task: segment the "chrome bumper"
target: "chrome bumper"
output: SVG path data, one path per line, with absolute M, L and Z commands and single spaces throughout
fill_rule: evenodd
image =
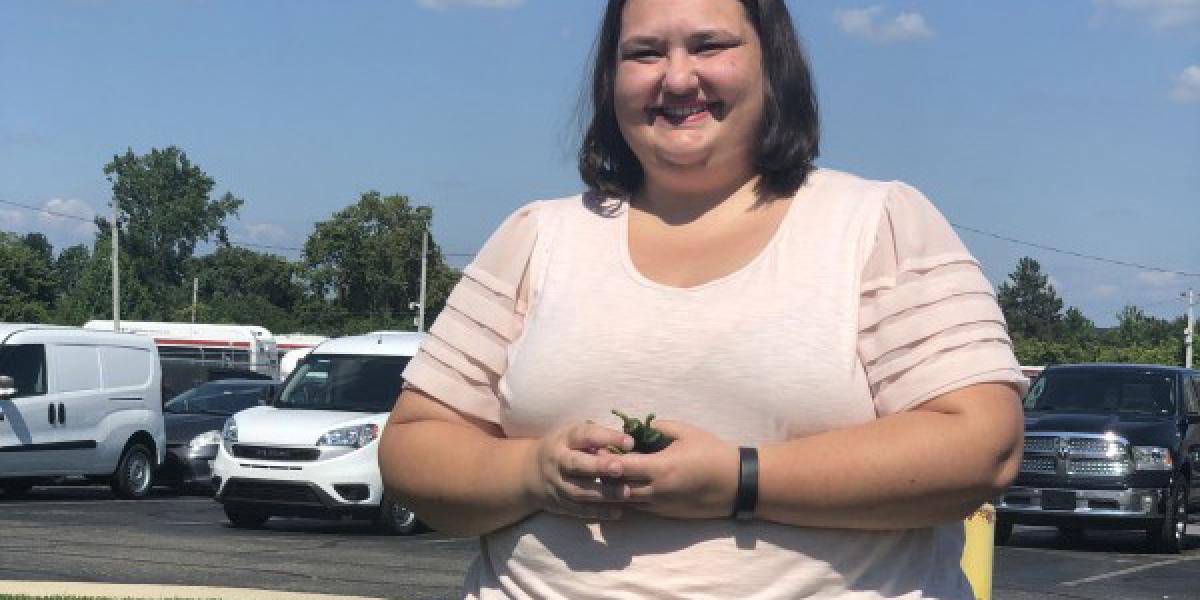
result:
M 1076 517 L 1159 518 L 1164 516 L 1162 509 L 1166 491 L 1158 488 L 1138 488 L 1119 490 L 1098 490 L 1050 488 L 1011 487 L 996 506 L 998 512 L 1019 515 L 1071 516 Z M 1051 509 L 1043 507 L 1043 492 L 1074 494 L 1074 507 L 1054 505 Z

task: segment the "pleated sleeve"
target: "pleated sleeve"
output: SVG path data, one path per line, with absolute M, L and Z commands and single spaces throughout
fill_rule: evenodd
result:
M 940 395 L 975 383 L 1002 382 L 1016 384 L 1023 394 L 1028 384 L 1015 358 L 1006 325 L 989 281 L 944 217 L 918 190 L 896 182 L 885 199 L 874 245 L 863 270 L 859 314 L 858 351 L 880 416 L 907 410 Z
M 464 269 L 462 278 L 449 295 L 445 307 L 433 324 L 419 351 L 404 370 L 405 385 L 417 388 L 441 402 L 462 412 L 496 424 L 499 420 L 499 400 L 497 385 L 506 368 L 508 347 L 521 331 L 528 304 L 527 279 L 528 267 L 537 235 L 537 214 L 541 204 L 534 203 L 516 211 L 492 235 L 472 262 Z

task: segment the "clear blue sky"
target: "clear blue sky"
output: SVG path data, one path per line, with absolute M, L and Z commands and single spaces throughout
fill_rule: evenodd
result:
M 581 189 L 572 161 L 577 128 L 573 117 L 584 79 L 584 65 L 604 3 L 599 0 L 332 0 L 0 1 L 0 199 L 85 216 L 106 210 L 111 191 L 100 169 L 116 153 L 178 144 L 226 190 L 247 201 L 231 232 L 239 241 L 299 247 L 314 225 L 370 190 L 403 194 L 435 208 L 435 237 L 447 253 L 472 253 L 507 213 L 532 199 L 571 195 Z M 853 3 L 811 0 L 789 2 L 813 63 L 823 114 L 823 165 L 873 178 L 906 180 L 923 190 L 953 223 L 1076 252 L 1196 274 L 1200 268 L 1200 0 L 1034 0 Z M 1166 318 L 1183 314 L 1180 293 L 1200 279 L 1084 260 L 959 230 L 994 283 L 1000 283 L 1024 254 L 1038 258 L 1066 301 L 1103 326 L 1128 302 Z M 88 225 L 0 204 L 0 230 L 45 232 L 57 246 L 91 241 Z

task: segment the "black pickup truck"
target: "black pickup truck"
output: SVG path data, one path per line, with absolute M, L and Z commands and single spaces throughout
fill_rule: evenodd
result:
M 1200 515 L 1200 372 L 1189 369 L 1152 365 L 1082 364 L 1046 367 L 1024 398 L 1025 426 L 1024 454 L 1017 479 L 997 504 L 996 542 L 1007 543 L 1014 524 L 1058 526 L 1061 535 L 1079 537 L 1087 529 L 1143 529 L 1151 546 L 1158 552 L 1179 553 L 1186 543 L 1185 529 L 1190 515 Z

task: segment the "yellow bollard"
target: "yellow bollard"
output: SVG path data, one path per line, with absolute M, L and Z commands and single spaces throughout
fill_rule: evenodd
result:
M 976 600 L 992 600 L 992 580 L 994 556 L 994 542 L 996 513 L 993 506 L 989 503 L 983 505 L 964 521 L 965 541 L 961 562 L 961 568 L 966 575 L 973 589 Z

